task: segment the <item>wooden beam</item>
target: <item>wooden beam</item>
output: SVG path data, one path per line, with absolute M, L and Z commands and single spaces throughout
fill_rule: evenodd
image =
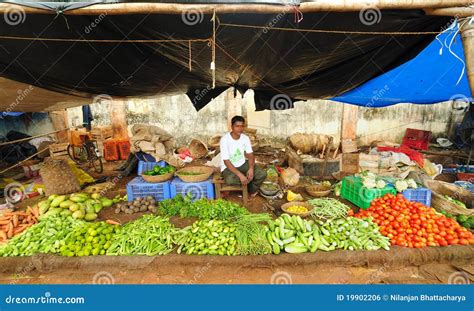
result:
M 466 69 L 471 91 L 470 97 L 474 99 L 474 24 L 470 23 L 466 23 L 461 30 L 462 39 L 464 50 L 466 65 Z
M 474 7 L 470 6 L 470 7 L 465 6 L 467 7 L 460 7 L 444 8 L 430 9 L 426 9 L 424 10 L 427 15 L 444 16 L 454 16 L 458 18 L 466 17 L 470 17 L 474 15 Z
M 69 15 L 120 15 L 153 13 L 158 14 L 180 14 L 183 12 L 196 12 L 196 14 L 211 14 L 215 11 L 217 13 L 279 13 L 289 11 L 290 6 L 263 4 L 187 4 L 165 3 L 115 3 L 111 4 L 97 4 L 77 9 L 67 10 L 61 13 Z M 459 7 L 468 6 L 471 0 L 367 0 L 363 1 L 357 0 L 314 0 L 314 2 L 306 2 L 301 4 L 298 8 L 302 13 L 317 12 L 339 12 L 358 11 L 369 8 L 386 9 L 429 9 Z M 12 10 L 21 10 L 28 14 L 57 14 L 54 10 L 27 7 L 9 3 L 0 3 L 0 13 L 4 13 Z

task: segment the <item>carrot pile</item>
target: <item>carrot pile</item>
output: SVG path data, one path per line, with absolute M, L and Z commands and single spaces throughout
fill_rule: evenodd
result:
M 36 205 L 34 208 L 28 207 L 26 211 L 6 211 L 0 215 L 0 242 L 5 241 L 22 232 L 34 224 L 38 223 L 39 211 Z

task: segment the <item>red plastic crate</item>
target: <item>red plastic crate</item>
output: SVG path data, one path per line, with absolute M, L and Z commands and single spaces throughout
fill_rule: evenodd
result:
M 458 172 L 457 175 L 458 180 L 462 181 L 466 181 L 469 182 L 474 183 L 474 173 L 466 173 Z
M 108 161 L 115 161 L 119 160 L 119 151 L 117 145 L 117 141 L 111 140 L 108 140 L 104 141 L 104 148 L 103 155 L 105 160 Z
M 414 149 L 425 150 L 429 149 L 429 144 L 432 137 L 432 133 L 431 131 L 427 131 L 415 129 L 407 128 L 403 140 L 402 145 L 404 145 Z
M 122 141 L 118 141 L 117 143 L 117 147 L 119 152 L 119 156 L 121 160 L 127 160 L 128 156 L 129 156 L 131 148 L 131 145 L 129 141 L 128 140 L 124 140 Z

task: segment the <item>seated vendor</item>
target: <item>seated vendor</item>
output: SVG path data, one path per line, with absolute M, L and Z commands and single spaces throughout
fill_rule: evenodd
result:
M 255 165 L 255 157 L 254 157 L 250 139 L 243 133 L 245 126 L 245 119 L 241 116 L 234 116 L 231 121 L 231 125 L 232 131 L 223 136 L 220 141 L 221 161 L 221 170 L 225 183 L 231 185 L 248 185 L 249 193 L 253 196 L 257 195 L 257 191 L 262 183 L 266 178 L 266 172 L 261 168 Z

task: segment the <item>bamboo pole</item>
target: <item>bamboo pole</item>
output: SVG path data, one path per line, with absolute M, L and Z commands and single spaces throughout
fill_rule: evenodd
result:
M 62 131 L 66 131 L 71 128 L 65 128 L 58 130 L 44 134 L 41 134 L 33 136 L 20 139 L 17 140 L 4 142 L 0 143 L 0 146 L 9 145 L 9 144 L 13 144 L 25 141 L 28 141 L 32 139 L 41 137 L 46 136 L 57 133 Z
M 144 14 L 144 13 L 177 14 L 184 12 L 200 14 L 225 13 L 280 13 L 287 10 L 288 6 L 264 4 L 187 4 L 165 3 L 114 3 L 112 4 L 97 4 L 77 9 L 67 10 L 61 13 L 69 15 L 99 15 L 103 14 L 110 15 Z M 470 0 L 367 0 L 363 1 L 357 0 L 314 0 L 314 2 L 304 2 L 297 9 L 303 13 L 316 12 L 326 12 L 330 11 L 339 12 L 360 11 L 368 8 L 387 9 L 427 9 L 448 8 L 465 7 L 470 5 Z M 57 14 L 55 10 L 35 8 L 9 3 L 0 3 L 0 13 L 6 13 L 14 11 L 21 11 L 27 14 Z
M 455 16 L 459 18 L 465 17 L 469 17 L 474 15 L 474 7 L 470 6 L 472 7 L 460 7 L 444 8 L 430 9 L 426 9 L 424 10 L 427 15 L 444 16 Z
M 464 50 L 466 64 L 466 68 L 471 91 L 471 98 L 474 98 L 474 25 L 470 23 L 466 23 L 461 30 L 462 39 Z

